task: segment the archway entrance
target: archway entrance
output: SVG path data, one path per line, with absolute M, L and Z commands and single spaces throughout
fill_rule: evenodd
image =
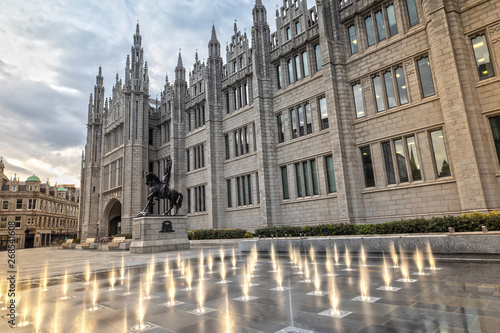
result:
M 110 211 L 107 215 L 108 227 L 108 236 L 112 236 L 121 233 L 121 216 L 122 206 L 119 200 L 113 199 L 108 204 L 107 211 Z

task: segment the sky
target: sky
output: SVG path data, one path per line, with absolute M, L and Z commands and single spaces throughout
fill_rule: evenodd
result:
M 96 0 L 0 0 L 0 7 L 0 155 L 6 168 L 5 173 L 8 178 L 16 176 L 22 181 L 35 173 L 44 183 L 49 178 L 51 184 L 80 184 L 81 158 L 86 139 L 86 126 L 89 97 L 94 88 L 99 66 L 102 66 L 106 97 L 110 97 L 117 72 L 123 81 L 126 57 L 130 52 L 137 21 L 139 21 L 145 60 L 149 67 L 151 98 L 157 97 L 165 83 L 165 74 L 172 82 L 180 48 L 186 71 L 193 67 L 196 49 L 200 59 L 206 59 L 212 24 L 215 24 L 218 39 L 221 44 L 222 57 L 225 62 L 225 46 L 233 34 L 235 20 L 242 33 L 246 27 L 247 34 L 251 39 L 252 11 L 256 0 L 143 0 L 139 1 L 119 0 L 108 1 Z M 262 0 L 267 10 L 271 32 L 275 31 L 275 15 L 276 5 L 283 5 L 283 0 Z

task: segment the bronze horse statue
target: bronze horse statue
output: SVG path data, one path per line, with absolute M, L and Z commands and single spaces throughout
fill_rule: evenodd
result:
M 148 208 L 153 204 L 153 200 L 156 198 L 157 200 L 162 199 L 169 199 L 169 209 L 163 215 L 167 215 L 175 208 L 173 215 L 177 215 L 178 211 L 182 207 L 183 195 L 174 189 L 169 188 L 165 183 L 161 182 L 159 178 L 153 173 L 147 171 L 146 176 L 146 185 L 150 186 L 150 190 L 148 196 L 148 200 L 147 204 L 143 210 L 139 214 L 139 216 L 146 216 Z

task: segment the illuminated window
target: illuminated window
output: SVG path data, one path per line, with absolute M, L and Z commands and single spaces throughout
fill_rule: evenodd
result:
M 365 116 L 364 106 L 362 92 L 361 84 L 359 83 L 352 86 L 353 93 L 354 97 L 354 101 L 356 114 L 356 118 L 360 118 Z
M 351 54 L 354 54 L 358 52 L 357 39 L 356 34 L 355 27 L 356 26 L 352 25 L 348 28 L 350 42 L 351 52 Z
M 490 55 L 485 35 L 483 34 L 471 39 L 472 44 L 477 68 L 478 69 L 479 79 L 482 80 L 495 76 L 492 61 L 491 63 Z
M 368 187 L 375 187 L 375 180 L 374 176 L 372 160 L 371 156 L 370 147 L 367 146 L 360 149 L 365 181 L 365 186 Z

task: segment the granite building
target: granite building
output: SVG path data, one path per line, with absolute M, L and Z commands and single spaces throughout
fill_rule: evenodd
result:
M 276 31 L 271 32 L 265 6 L 257 0 L 254 7 L 251 37 L 235 28 L 223 55 L 214 26 L 208 44 L 208 60 L 203 62 L 195 55 L 192 70 L 187 75 L 180 53 L 173 81 L 167 78 L 159 100 L 150 99 L 147 63 L 138 24 L 122 81 L 117 75 L 111 96 L 106 98 L 100 69 L 89 104 L 87 142 L 82 160 L 81 211 L 82 237 L 131 232 L 131 221 L 145 205 L 147 192 L 144 175 L 149 170 L 162 176 L 167 158 L 173 161 L 172 186 L 184 194 L 182 213 L 187 215 L 190 228 L 243 228 L 251 230 L 261 226 L 298 225 L 345 222 L 368 223 L 500 209 L 500 2 L 489 0 L 318 0 L 312 7 L 304 0 L 285 0 L 276 11 Z M 152 211 L 163 210 L 165 202 L 158 202 Z
M 78 225 L 79 207 L 79 191 L 74 184 L 50 185 L 49 181 L 42 183 L 38 177 L 33 175 L 22 181 L 17 177 L 9 178 L 5 175 L 5 166 L 0 158 L 0 250 L 6 250 L 9 239 L 9 222 L 15 222 L 15 242 L 16 248 L 30 248 L 50 245 L 52 240 L 76 237 L 79 229 Z

